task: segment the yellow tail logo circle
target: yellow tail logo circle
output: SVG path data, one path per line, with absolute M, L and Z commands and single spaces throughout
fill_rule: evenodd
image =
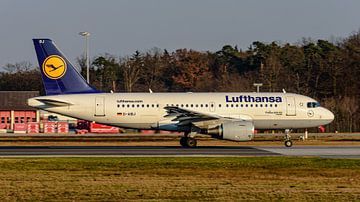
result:
M 42 65 L 42 70 L 47 77 L 51 79 L 58 79 L 64 76 L 66 72 L 67 66 L 65 60 L 61 57 L 57 55 L 49 55 L 44 61 Z

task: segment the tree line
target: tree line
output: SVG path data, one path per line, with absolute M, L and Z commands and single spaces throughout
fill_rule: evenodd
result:
M 255 92 L 254 83 L 262 83 L 261 92 L 280 92 L 284 89 L 288 92 L 296 93 L 309 96 L 320 101 L 323 106 L 331 110 L 335 115 L 335 120 L 326 128 L 331 131 L 360 131 L 360 112 L 359 108 L 360 100 L 360 31 L 346 38 L 335 41 L 305 39 L 295 44 L 275 42 L 267 43 L 257 41 L 252 43 L 246 50 L 239 49 L 235 46 L 227 45 L 223 46 L 221 50 L 214 52 L 207 51 L 203 52 L 186 49 L 181 49 L 171 52 L 157 48 L 142 52 L 138 51 L 129 56 L 120 57 L 109 54 L 103 54 L 93 58 L 90 69 L 90 78 L 91 84 L 100 90 L 107 92 L 148 92 L 150 88 L 155 92 Z M 22 62 L 14 64 L 7 64 L 2 68 L 6 71 L 0 72 L 0 90 L 39 90 L 43 92 L 39 70 L 27 62 Z M 81 72 L 85 74 L 86 65 L 84 57 L 78 57 L 77 62 Z

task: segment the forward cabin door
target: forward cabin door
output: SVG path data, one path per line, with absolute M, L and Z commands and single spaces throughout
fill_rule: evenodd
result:
M 286 115 L 289 116 L 296 116 L 296 111 L 295 98 L 291 96 L 287 97 L 286 98 Z
M 95 100 L 95 116 L 105 116 L 105 97 L 96 97 Z

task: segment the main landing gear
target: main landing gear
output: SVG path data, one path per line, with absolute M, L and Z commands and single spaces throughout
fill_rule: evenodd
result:
M 197 140 L 193 137 L 189 136 L 189 133 L 185 133 L 184 137 L 181 137 L 180 142 L 181 146 L 187 148 L 193 148 L 197 146 Z
M 284 143 L 286 147 L 292 147 L 293 144 L 291 138 L 290 134 L 291 130 L 290 129 L 286 129 L 285 131 L 286 135 L 285 133 L 285 139 Z

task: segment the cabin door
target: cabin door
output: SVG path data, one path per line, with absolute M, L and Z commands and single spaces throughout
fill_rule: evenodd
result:
M 295 98 L 290 96 L 288 97 L 286 97 L 286 115 L 289 116 L 296 116 L 296 111 Z
M 95 116 L 105 116 L 105 97 L 96 97 L 95 100 Z

